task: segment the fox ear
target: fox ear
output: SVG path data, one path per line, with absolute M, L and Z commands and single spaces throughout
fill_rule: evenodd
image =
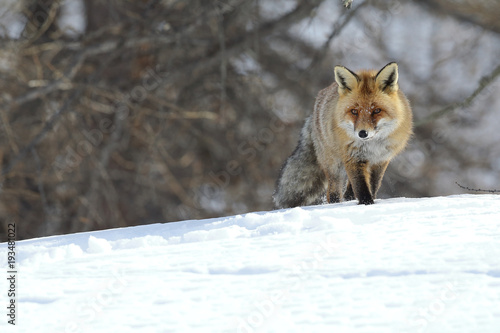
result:
M 391 62 L 384 67 L 377 73 L 376 77 L 376 84 L 378 88 L 382 91 L 387 93 L 394 92 L 398 90 L 398 66 L 395 62 Z
M 335 66 L 334 72 L 335 74 L 335 80 L 338 85 L 338 90 L 339 94 L 345 94 L 351 91 L 357 85 L 360 80 L 357 74 L 356 74 L 345 67 L 341 66 Z

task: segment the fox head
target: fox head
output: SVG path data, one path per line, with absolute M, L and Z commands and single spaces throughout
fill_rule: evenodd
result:
M 361 71 L 355 73 L 343 66 L 335 66 L 335 80 L 338 86 L 338 100 L 336 110 L 337 123 L 343 128 L 352 139 L 364 141 L 376 138 L 383 138 L 388 136 L 397 126 L 401 118 L 402 103 L 398 85 L 398 67 L 395 62 L 391 62 L 377 72 L 373 71 Z

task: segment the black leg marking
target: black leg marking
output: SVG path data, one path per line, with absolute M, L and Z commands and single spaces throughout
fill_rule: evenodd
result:
M 349 181 L 346 190 L 344 194 L 344 200 L 349 201 L 356 199 L 350 182 Z
M 340 202 L 340 196 L 339 198 L 338 194 L 334 193 L 330 193 L 329 196 L 329 203 L 336 203 Z
M 356 162 L 350 167 L 346 166 L 346 170 L 348 174 L 349 181 L 352 185 L 353 192 L 358 200 L 358 204 L 364 204 L 366 205 L 374 203 L 372 195 L 368 186 L 367 179 L 369 176 L 367 168 L 369 168 L 366 161 Z

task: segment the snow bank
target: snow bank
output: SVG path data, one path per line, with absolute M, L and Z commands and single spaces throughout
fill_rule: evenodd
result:
M 18 330 L 25 332 L 112 332 L 333 332 L 499 332 L 500 325 L 500 195 L 461 195 L 435 198 L 377 200 L 373 206 L 358 206 L 355 202 L 254 213 L 223 218 L 150 225 L 27 240 L 17 243 L 17 260 L 19 264 Z M 0 263 L 6 268 L 7 249 L 4 242 L 0 247 Z M 0 324 L 3 330 L 10 327 L 4 319 Z M 2 280 L 1 290 L 7 290 L 6 281 Z

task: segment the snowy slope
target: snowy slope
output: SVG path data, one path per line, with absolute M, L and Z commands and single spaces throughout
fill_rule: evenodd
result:
M 500 332 L 500 195 L 462 195 L 435 198 L 377 200 L 373 206 L 358 206 L 354 202 L 248 214 L 224 218 L 151 225 L 28 240 L 17 242 L 18 278 L 18 317 L 14 330 L 2 314 L 0 332 L 359 332 Z M 7 280 L 1 279 L 2 309 L 6 303 Z M 6 243 L 0 245 L 0 265 L 6 267 Z

